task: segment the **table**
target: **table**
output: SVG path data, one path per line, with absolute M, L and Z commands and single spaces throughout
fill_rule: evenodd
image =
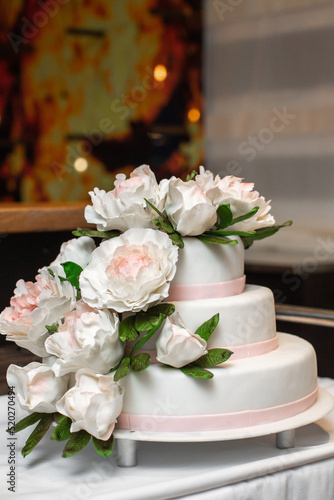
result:
M 106 460 L 96 454 L 91 445 L 75 457 L 65 459 L 60 457 L 64 443 L 51 443 L 46 436 L 33 452 L 25 459 L 19 454 L 30 429 L 17 433 L 16 450 L 16 489 L 15 494 L 7 490 L 6 476 L 9 472 L 7 440 L 5 431 L 7 418 L 7 396 L 1 396 L 0 403 L 1 450 L 0 455 L 0 490 L 2 499 L 12 498 L 26 500 L 81 500 L 85 499 L 114 500 L 164 500 L 178 498 L 189 500 L 259 500 L 265 498 L 279 500 L 334 500 L 334 411 L 320 421 L 297 430 L 296 448 L 279 451 L 275 446 L 275 436 L 270 436 L 227 442 L 177 444 L 173 443 L 141 443 L 139 465 L 134 468 L 117 468 L 115 455 Z M 334 394 L 334 379 L 319 379 L 320 386 Z M 17 403 L 16 410 L 18 419 L 24 416 Z

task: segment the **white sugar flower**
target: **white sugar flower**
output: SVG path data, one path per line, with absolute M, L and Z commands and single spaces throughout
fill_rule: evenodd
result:
M 46 350 L 50 353 L 58 357 L 52 367 L 53 370 L 57 376 L 76 371 L 84 367 L 92 369 L 95 373 L 107 373 L 112 368 L 118 364 L 124 352 L 124 345 L 118 337 L 118 328 L 119 322 L 118 315 L 107 310 L 101 310 L 93 309 L 82 301 L 78 301 L 75 309 L 65 317 L 64 323 L 60 324 L 58 331 L 50 336 L 45 343 Z
M 65 277 L 64 269 L 59 265 L 69 261 L 77 264 L 83 268 L 88 264 L 92 252 L 96 246 L 94 241 L 91 237 L 83 236 L 78 238 L 74 238 L 62 244 L 58 255 L 54 261 L 50 265 L 51 267 L 56 266 L 62 270 L 62 276 Z
M 118 312 L 131 311 L 145 311 L 168 297 L 169 285 L 175 274 L 178 251 L 166 234 L 156 230 L 135 228 L 127 231 L 120 236 L 104 241 L 92 254 L 91 261 L 81 274 L 80 279 L 80 287 L 83 300 L 92 307 L 113 309 Z
M 80 369 L 76 375 L 76 383 L 61 399 L 56 405 L 58 412 L 71 418 L 72 422 L 70 432 L 76 432 L 83 429 L 96 438 L 105 441 L 109 439 L 113 431 L 115 424 L 117 418 L 121 412 L 123 404 L 123 395 L 124 389 L 116 383 L 111 375 L 99 375 L 88 369 Z
M 275 225 L 275 218 L 269 213 L 271 208 L 270 201 L 266 202 L 265 198 L 259 194 L 259 192 L 253 190 L 255 183 L 244 183 L 241 178 L 231 176 L 227 176 L 222 179 L 216 178 L 215 183 L 217 187 L 207 192 L 207 196 L 213 200 L 213 202 L 217 207 L 222 204 L 229 204 L 234 218 L 238 217 L 245 214 L 258 205 L 259 211 L 252 217 L 246 220 L 237 223 L 233 225 L 233 229 L 237 230 L 248 231 L 270 226 Z M 219 195 L 217 195 L 216 188 L 219 189 Z
M 216 208 L 203 191 L 200 185 L 193 180 L 186 182 L 179 179 L 174 179 L 169 182 L 169 188 L 165 206 L 165 210 L 175 229 L 183 236 L 192 236 L 199 235 L 213 227 L 217 220 Z
M 68 389 L 69 379 L 68 375 L 57 377 L 48 365 L 36 362 L 33 362 L 24 367 L 20 367 L 12 364 L 8 367 L 7 374 L 7 381 L 9 386 L 15 386 L 15 394 L 21 407 L 29 412 L 52 413 L 56 411 L 56 404 Z
M 14 295 L 10 301 L 10 307 L 5 308 L 0 317 L 0 332 L 6 335 L 7 340 L 13 341 L 18 345 L 29 350 L 36 355 L 43 357 L 48 355 L 44 345 L 48 334 L 46 327 L 57 322 L 73 309 L 76 301 L 76 289 L 67 281 L 61 281 L 56 274 L 52 276 L 46 267 L 41 269 L 36 277 L 36 282 L 26 282 L 19 280 L 14 291 Z
M 116 177 L 115 188 L 109 192 L 95 188 L 90 194 L 93 205 L 85 208 L 85 217 L 88 223 L 96 224 L 98 230 L 116 230 L 125 231 L 128 229 L 136 227 L 141 228 L 156 228 L 152 220 L 157 217 L 157 213 L 147 205 L 145 198 L 152 204 L 160 210 L 163 210 L 165 193 L 163 187 L 161 191 L 154 174 L 148 165 L 142 165 L 134 170 L 127 180 L 125 174 L 118 174 Z
M 188 330 L 179 314 L 180 313 L 175 313 L 166 319 L 164 326 L 156 341 L 157 353 L 157 360 L 165 364 L 178 368 L 186 365 L 196 360 L 207 353 L 206 349 L 207 345 L 206 341 L 196 334 Z

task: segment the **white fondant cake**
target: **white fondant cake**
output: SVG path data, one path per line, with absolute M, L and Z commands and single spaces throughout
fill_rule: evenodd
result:
M 123 410 L 118 419 L 117 427 L 123 429 L 150 431 L 196 431 L 243 427 L 284 419 L 302 412 L 314 404 L 317 397 L 317 365 L 314 349 L 308 342 L 296 336 L 285 334 L 276 334 L 274 301 L 272 292 L 264 287 L 247 284 L 243 290 L 244 252 L 242 242 L 232 246 L 209 245 L 194 238 L 185 238 L 185 248 L 181 251 L 176 275 L 171 285 L 169 298 L 189 329 L 195 331 L 202 323 L 219 312 L 220 320 L 208 343 L 208 348 L 228 348 L 234 352 L 228 361 L 217 367 L 209 369 L 215 376 L 210 380 L 201 380 L 188 377 L 182 372 L 158 363 L 154 364 L 142 373 L 132 373 L 119 382 L 125 389 Z M 146 351 L 155 349 L 155 340 L 153 336 L 145 346 Z

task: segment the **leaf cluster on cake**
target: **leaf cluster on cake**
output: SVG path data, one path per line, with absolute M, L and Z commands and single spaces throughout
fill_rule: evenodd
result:
M 201 167 L 184 181 L 175 177 L 158 182 L 149 166 L 143 165 L 134 170 L 127 179 L 123 174 L 116 175 L 115 188 L 109 192 L 96 188 L 90 193 L 92 204 L 84 209 L 87 222 L 96 225 L 96 230 L 79 228 L 74 232 L 75 238 L 63 244 L 57 257 L 50 265 L 39 270 L 34 282 L 18 281 L 10 305 L 0 315 L 0 332 L 12 341 L 43 359 L 23 367 L 10 364 L 7 374 L 8 383 L 22 408 L 30 414 L 7 431 L 12 434 L 37 423 L 22 450 L 24 456 L 30 453 L 55 421 L 51 440 L 66 441 L 63 457 L 72 456 L 84 448 L 91 439 L 97 452 L 106 458 L 113 450 L 113 429 L 173 431 L 201 430 L 252 425 L 293 414 L 312 404 L 316 393 L 316 360 L 312 348 L 300 339 L 276 335 L 274 303 L 271 291 L 263 287 L 245 285 L 243 249 L 291 224 L 276 225 L 268 202 L 254 190 L 254 185 L 232 176 L 222 178 Z M 299 382 L 288 386 L 294 378 Z

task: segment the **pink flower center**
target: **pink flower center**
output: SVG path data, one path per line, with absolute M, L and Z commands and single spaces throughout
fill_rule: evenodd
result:
M 107 275 L 118 279 L 131 278 L 135 279 L 143 268 L 147 268 L 152 261 L 152 259 L 146 254 L 139 251 L 134 251 L 125 256 L 120 256 L 112 259 L 109 265 L 106 270 Z
M 24 283 L 22 279 L 22 281 L 18 282 L 18 289 L 15 291 L 16 295 L 10 299 L 10 307 L 6 308 L 3 315 L 3 319 L 6 321 L 13 321 L 21 319 L 22 317 L 30 315 L 33 311 L 38 305 L 39 297 L 42 290 L 40 284 L 36 282 L 35 283 L 29 282 Z
M 142 185 L 143 183 L 142 178 L 138 176 L 134 176 L 130 178 L 125 180 L 118 179 L 115 184 L 115 188 L 113 192 L 116 199 L 117 198 L 118 198 L 121 193 L 125 191 L 131 190 L 132 188 L 136 188 Z

